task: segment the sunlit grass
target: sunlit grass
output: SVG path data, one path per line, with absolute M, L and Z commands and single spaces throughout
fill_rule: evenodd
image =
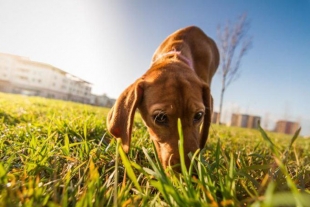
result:
M 170 167 L 165 170 L 160 165 L 154 148 L 139 117 L 134 125 L 130 152 L 126 155 L 122 150 L 120 143 L 106 133 L 105 119 L 108 109 L 74 103 L 31 97 L 4 94 L 0 93 L 0 206 L 307 206 L 310 202 L 310 140 L 306 140 L 297 136 L 290 136 L 266 132 L 262 130 L 252 130 L 212 125 L 206 148 L 199 152 L 190 155 L 192 161 L 190 167 L 186 167 L 182 161 L 180 173 L 174 172 Z M 188 156 L 182 154 L 182 130 L 180 130 L 180 141 L 179 148 L 182 156 Z

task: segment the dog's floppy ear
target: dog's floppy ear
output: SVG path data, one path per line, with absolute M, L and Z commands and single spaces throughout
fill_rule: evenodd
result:
M 136 109 L 138 105 L 142 99 L 143 93 L 143 87 L 142 81 L 138 80 L 131 85 L 121 94 L 112 108 L 109 112 L 107 118 L 107 124 L 108 130 L 111 134 L 117 138 L 121 138 L 122 142 L 122 146 L 126 154 L 129 150 L 130 146 L 132 126 L 135 113 Z
M 205 85 L 204 86 L 202 92 L 203 100 L 205 107 L 205 117 L 204 115 L 203 125 L 201 129 L 200 145 L 200 149 L 204 148 L 206 142 L 208 137 L 209 132 L 209 128 L 211 124 L 211 119 L 213 108 L 213 99 L 211 95 L 209 86 Z

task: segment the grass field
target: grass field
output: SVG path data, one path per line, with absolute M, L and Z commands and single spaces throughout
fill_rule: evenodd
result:
M 121 149 L 120 143 L 107 134 L 105 120 L 108 109 L 68 102 L 0 93 L 0 206 L 186 206 L 310 206 L 310 140 L 297 137 L 271 133 L 260 130 L 252 130 L 212 125 L 211 131 L 206 148 L 201 152 L 191 155 L 192 161 L 190 169 L 182 165 L 182 173 L 176 173 L 168 168 L 165 172 L 158 163 L 156 154 L 144 126 L 138 116 L 134 125 L 131 152 L 126 156 Z M 180 140 L 184 139 L 180 134 Z

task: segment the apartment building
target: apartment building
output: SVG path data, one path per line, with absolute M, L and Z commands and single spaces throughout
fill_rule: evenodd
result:
M 91 99 L 91 83 L 90 83 L 49 64 L 32 61 L 28 58 L 7 54 L 0 53 L 0 92 L 15 93 L 27 95 L 58 99 L 72 101 L 83 103 L 90 103 Z
M 211 123 L 215 123 L 214 124 L 218 123 L 219 119 L 219 114 L 220 113 L 216 112 L 213 111 L 211 119 Z
M 258 128 L 258 121 L 262 120 L 261 119 L 261 117 L 257 116 L 250 115 L 246 114 L 232 114 L 231 121 L 231 126 L 236 126 L 246 128 Z
M 275 130 L 273 131 L 280 133 L 290 134 L 294 134 L 298 129 L 300 126 L 300 124 L 296 122 L 293 122 L 285 120 L 280 120 L 276 122 Z
M 92 94 L 90 102 L 90 104 L 98 106 L 111 107 L 113 106 L 116 100 L 114 99 L 110 99 L 106 94 L 100 95 L 96 95 Z

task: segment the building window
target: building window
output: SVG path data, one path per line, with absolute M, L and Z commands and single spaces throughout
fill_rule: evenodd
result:
M 25 72 L 25 73 L 29 72 L 29 70 L 25 68 L 18 68 L 18 71 L 21 72 Z
M 17 76 L 19 79 L 24 80 L 28 80 L 28 77 L 24 76 Z
M 50 92 L 47 97 L 50 98 L 55 98 L 54 94 L 50 94 Z

